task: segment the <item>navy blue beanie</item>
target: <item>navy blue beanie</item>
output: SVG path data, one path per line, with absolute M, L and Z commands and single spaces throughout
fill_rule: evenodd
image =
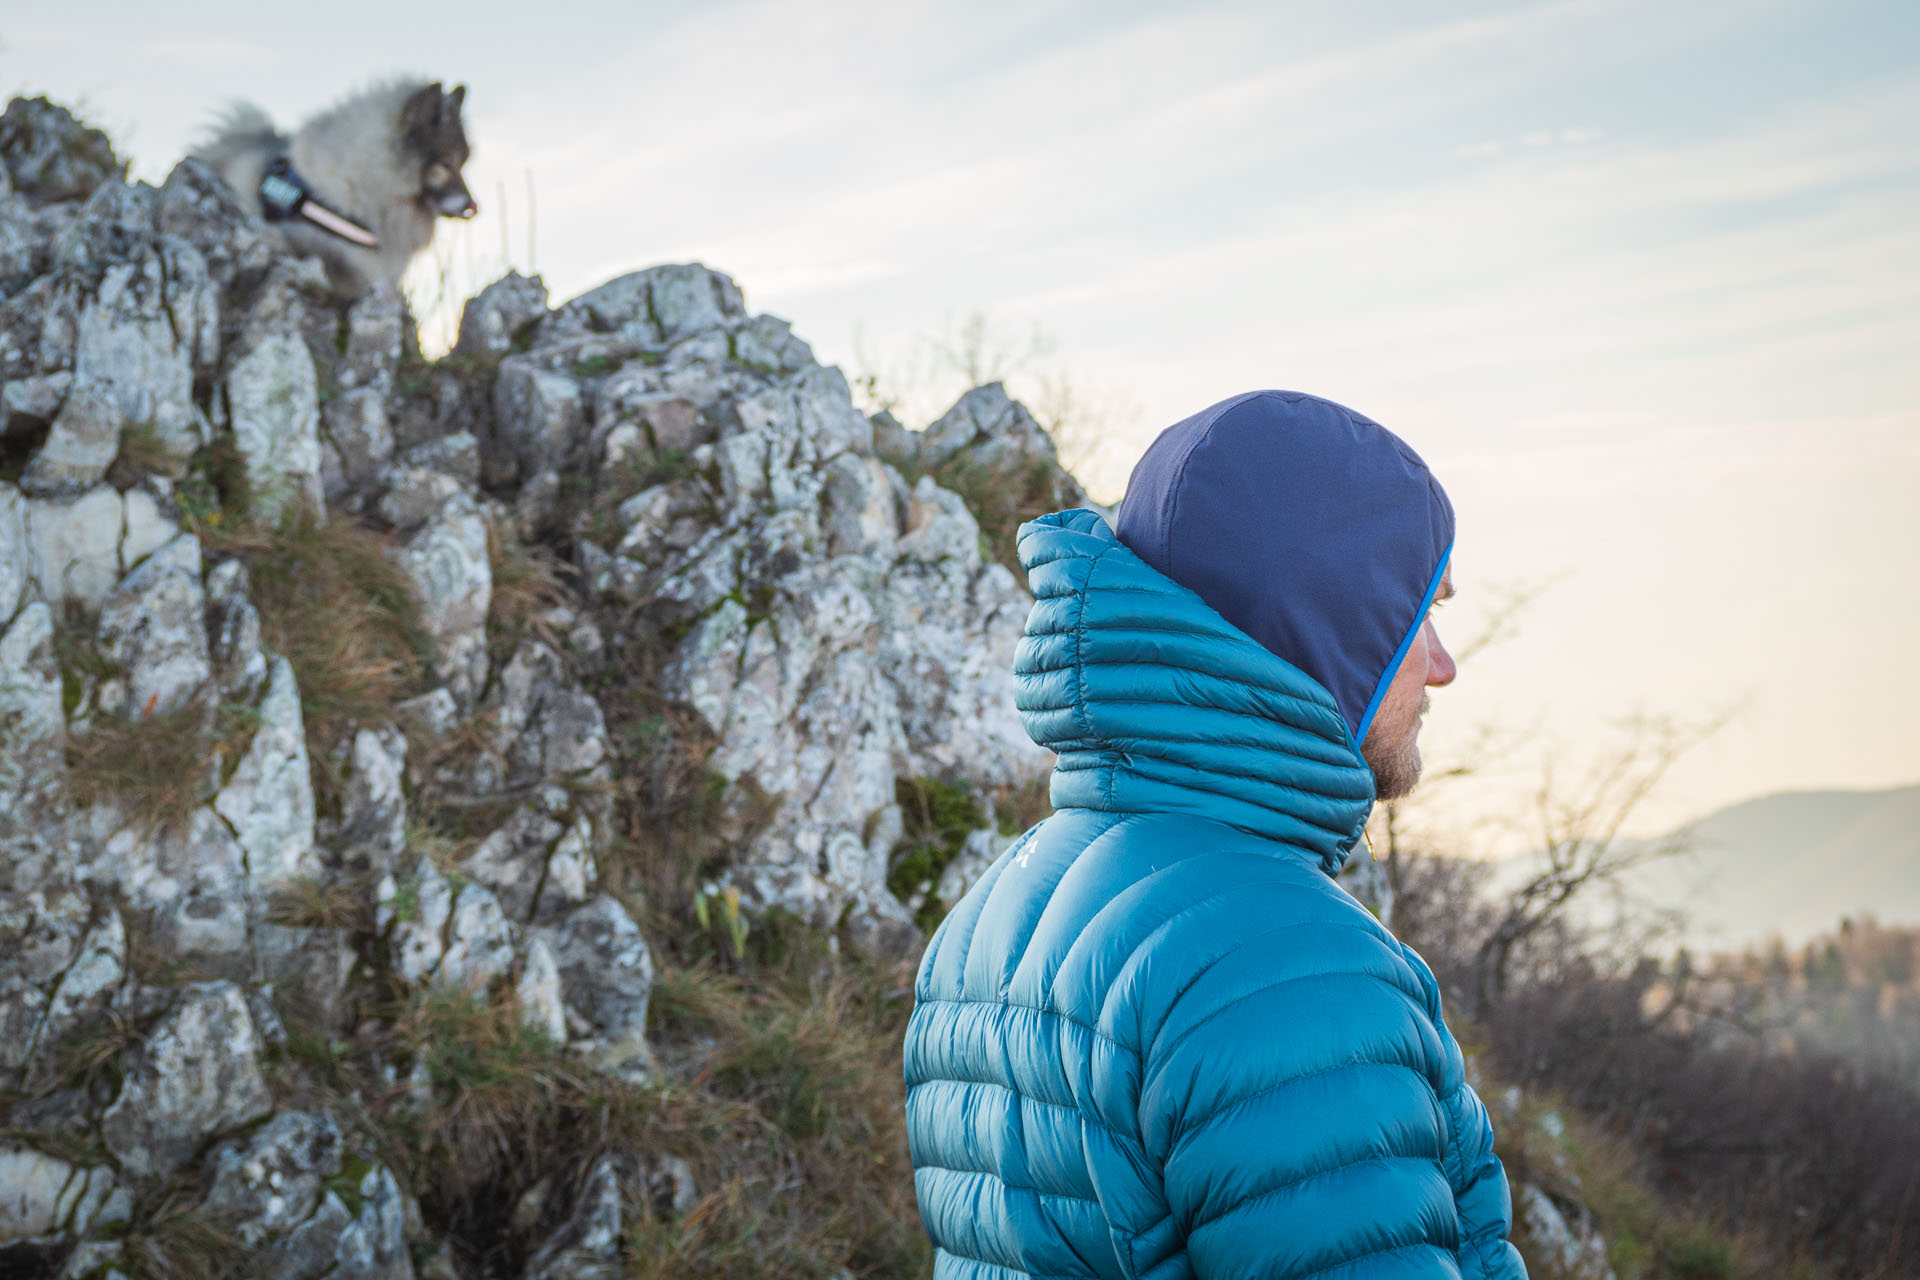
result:
M 1449 500 L 1420 457 L 1382 425 L 1330 401 L 1294 392 L 1256 391 L 1221 402 L 1163 431 L 1137 465 L 1118 511 L 1116 533 L 1123 543 L 1165 576 L 1193 591 L 1228 621 L 1323 685 L 1334 697 L 1356 742 L 1361 742 L 1431 603 L 1451 553 L 1455 519 Z

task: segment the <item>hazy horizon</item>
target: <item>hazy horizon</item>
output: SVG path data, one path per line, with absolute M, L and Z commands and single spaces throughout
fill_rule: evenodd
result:
M 1638 827 L 1653 831 L 1769 791 L 1895 787 L 1920 780 L 1920 746 L 1902 713 L 1920 710 L 1920 674 L 1905 637 L 1920 624 L 1920 418 L 1915 351 L 1920 321 L 1920 9 L 1891 3 L 1562 3 L 1453 6 L 1443 20 L 1415 3 L 1314 6 L 973 5 L 719 4 L 702 7 L 468 4 L 454 14 L 341 4 L 327 18 L 228 4 L 93 4 L 13 14 L 0 44 L 4 86 L 76 103 L 156 182 L 227 99 L 253 98 L 287 125 L 369 79 L 417 67 L 466 84 L 480 218 L 444 250 L 457 269 L 535 268 L 560 299 L 640 265 L 698 259 L 737 278 L 752 309 L 786 316 L 827 361 L 901 364 L 919 336 L 983 311 L 1011 334 L 1039 325 L 1059 341 L 1046 367 L 1111 414 L 1087 478 L 1108 497 L 1157 429 L 1254 385 L 1304 389 L 1348 403 L 1402 433 L 1434 466 L 1459 510 L 1458 602 L 1439 621 L 1457 639 L 1508 585 L 1550 583 L 1509 641 L 1469 664 L 1429 717 L 1429 760 L 1447 760 L 1486 722 L 1543 725 L 1573 768 L 1634 711 L 1696 718 L 1737 707 L 1727 728 L 1679 766 Z M 1512 808 L 1534 774 L 1526 753 L 1493 776 L 1475 805 Z

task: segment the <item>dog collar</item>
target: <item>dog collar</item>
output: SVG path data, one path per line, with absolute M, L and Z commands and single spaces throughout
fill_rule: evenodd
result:
M 282 153 L 269 163 L 260 180 L 259 193 L 266 221 L 304 220 L 340 238 L 362 247 L 378 249 L 378 238 L 367 228 L 326 205 L 315 196 L 304 178 L 294 169 L 288 156 Z

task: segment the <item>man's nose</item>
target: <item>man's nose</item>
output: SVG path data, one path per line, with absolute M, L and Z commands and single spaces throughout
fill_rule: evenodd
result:
M 1457 668 L 1454 660 L 1441 641 L 1430 620 L 1425 624 L 1427 633 L 1428 665 L 1426 683 L 1427 687 L 1443 687 L 1452 683 L 1457 675 Z

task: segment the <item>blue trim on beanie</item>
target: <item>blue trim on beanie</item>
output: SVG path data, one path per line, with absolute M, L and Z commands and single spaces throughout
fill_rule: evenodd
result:
M 1354 734 L 1355 745 L 1364 744 L 1366 735 L 1384 697 L 1413 642 L 1427 618 L 1437 591 L 1450 563 L 1452 546 L 1450 542 L 1443 553 L 1429 583 L 1411 626 L 1402 640 L 1381 678 Z

